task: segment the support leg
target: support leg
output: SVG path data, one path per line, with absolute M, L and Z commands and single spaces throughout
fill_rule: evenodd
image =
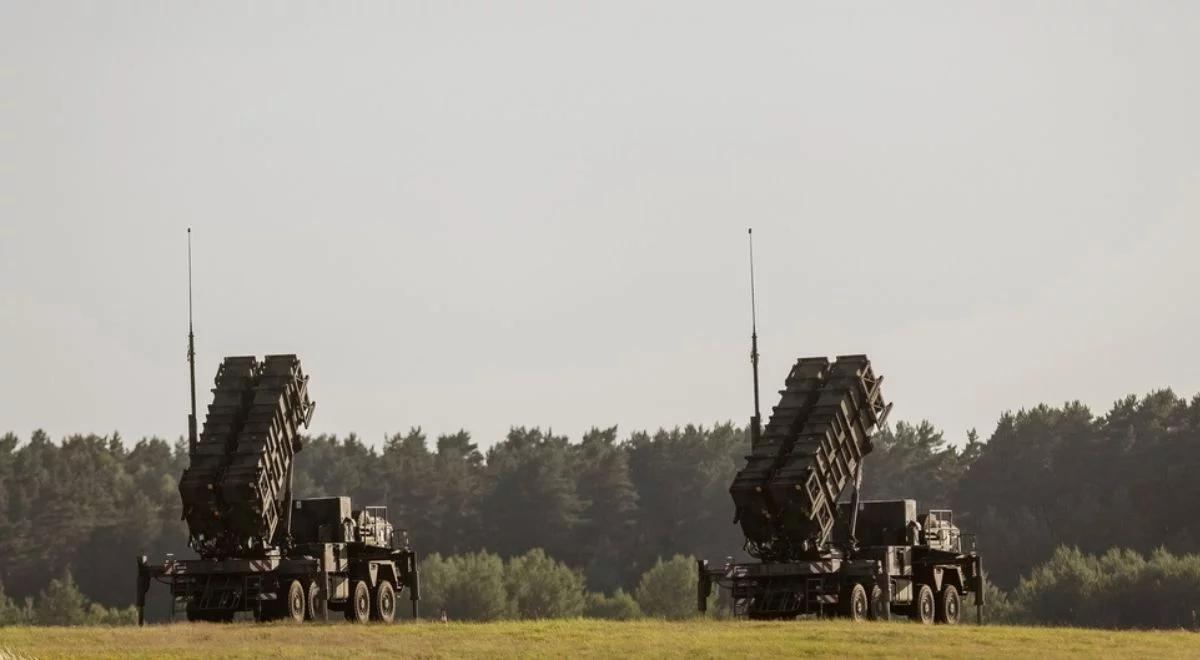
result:
M 143 626 L 145 622 L 145 601 L 150 582 L 150 578 L 148 568 L 148 560 L 146 556 L 140 556 L 137 561 L 138 570 L 136 599 L 137 619 L 138 626 Z
M 890 577 L 886 575 L 881 575 L 878 581 L 882 591 L 882 605 L 881 609 L 880 620 L 885 621 L 890 621 L 892 617 L 892 601 L 894 596 Z
M 415 622 L 419 617 L 420 583 L 420 577 L 416 555 L 415 553 L 410 553 L 407 559 L 408 577 L 412 583 L 409 586 L 409 593 L 412 609 L 412 617 Z

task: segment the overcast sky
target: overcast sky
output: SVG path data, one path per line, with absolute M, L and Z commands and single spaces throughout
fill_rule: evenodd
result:
M 296 352 L 312 378 L 315 432 L 357 433 L 371 443 L 418 424 L 432 435 L 466 428 L 486 447 L 515 425 L 550 427 L 575 439 L 592 424 L 632 430 L 745 419 L 751 414 L 746 226 L 755 227 L 763 390 L 774 393 L 796 357 L 866 352 L 886 381 L 896 420 L 930 419 L 957 444 L 972 426 L 988 436 L 1002 411 L 1079 399 L 1103 413 L 1117 397 L 1169 386 L 1188 397 L 1200 392 L 1200 72 L 1200 2 L 780 3 L 422 3 L 6 2 L 0 14 L 0 432 L 121 432 L 127 439 L 184 434 L 187 410 L 185 229 L 193 231 L 198 380 L 207 389 L 222 355 Z

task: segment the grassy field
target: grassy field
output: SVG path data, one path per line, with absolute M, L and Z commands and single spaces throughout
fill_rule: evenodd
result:
M 390 655 L 417 657 L 558 657 L 671 656 L 678 657 L 859 656 L 908 658 L 1019 657 L 1200 657 L 1200 635 L 1186 631 L 1150 632 L 988 626 L 928 627 L 905 623 L 861 624 L 834 621 L 790 622 L 705 621 L 687 622 L 605 622 L 589 620 L 556 621 L 348 626 L 344 624 L 301 625 L 211 624 L 180 624 L 130 628 L 0 628 L 0 660 L 26 657 L 49 658 L 65 657 L 230 658 L 273 656 L 292 657 L 368 657 Z

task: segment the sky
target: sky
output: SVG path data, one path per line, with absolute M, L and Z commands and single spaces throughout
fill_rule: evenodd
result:
M 764 409 L 797 357 L 866 352 L 885 381 L 895 420 L 929 420 L 957 444 L 975 427 L 986 439 L 1002 412 L 1078 399 L 1102 414 L 1120 397 L 1169 387 L 1188 398 L 1200 392 L 1200 258 L 1200 3 L 836 2 L 378 2 L 8 2 L 0 3 L 0 432 L 119 433 L 128 440 L 186 433 L 187 228 L 191 226 L 200 407 L 223 355 L 297 353 L 311 376 L 315 433 L 356 433 L 370 445 L 417 425 L 433 436 L 466 428 L 486 448 L 514 426 L 540 426 L 576 439 L 591 426 L 634 430 L 746 419 L 751 415 L 747 227 L 754 226 Z

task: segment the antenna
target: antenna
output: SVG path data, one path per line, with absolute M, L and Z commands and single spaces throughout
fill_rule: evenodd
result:
M 752 327 L 752 342 L 751 359 L 753 374 L 754 400 L 754 414 L 751 420 L 751 449 L 753 450 L 757 445 L 761 435 L 761 424 L 758 369 L 759 355 L 757 345 L 755 288 L 754 275 L 754 261 L 752 228 L 748 228 L 750 263 L 750 280 Z
M 195 366 L 195 358 L 194 337 L 192 315 L 192 268 L 191 245 L 191 230 L 190 226 L 187 230 L 188 280 L 188 305 L 189 315 L 188 350 L 187 354 L 190 376 L 190 397 L 191 411 L 188 417 L 188 442 L 189 458 L 195 455 L 198 443 L 197 434 L 196 409 Z

